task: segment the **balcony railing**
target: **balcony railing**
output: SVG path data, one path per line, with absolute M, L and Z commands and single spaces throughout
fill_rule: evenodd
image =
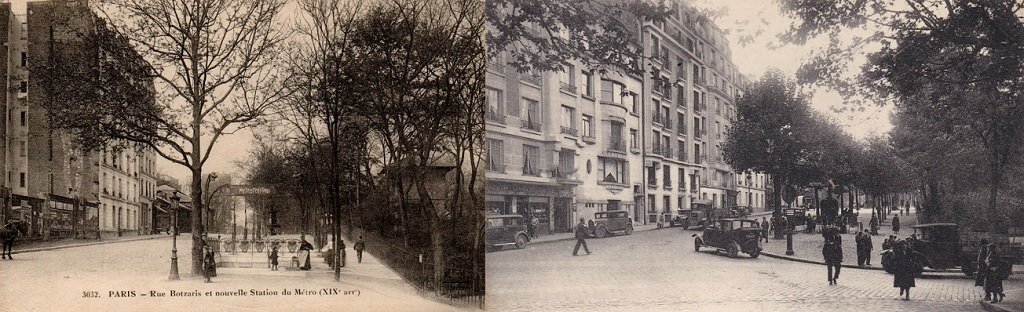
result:
M 541 79 L 540 75 L 526 73 L 521 75 L 521 79 L 526 82 L 539 86 L 541 83 Z
M 579 129 L 569 127 L 561 126 L 560 129 L 560 133 L 576 137 Z
M 490 110 L 486 111 L 486 116 L 487 120 L 502 124 L 505 124 L 505 115 L 496 111 Z
M 686 130 L 686 126 L 684 123 L 680 122 L 677 126 L 677 132 L 679 135 L 686 136 L 687 134 Z
M 611 151 L 625 152 L 626 145 L 624 141 L 620 140 L 611 140 L 609 143 L 608 150 Z
M 507 167 L 503 164 L 488 163 L 486 169 L 488 171 L 496 172 L 501 173 L 505 173 L 505 167 Z
M 702 137 L 702 131 L 700 130 L 695 129 L 693 134 L 694 138 L 699 139 L 703 138 Z
M 581 137 L 583 141 L 587 143 L 594 144 L 596 141 L 596 137 L 595 137 L 591 134 L 583 134 Z
M 568 168 L 557 168 L 551 170 L 551 176 L 560 179 L 569 179 L 571 174 L 573 170 Z
M 574 85 L 564 82 L 560 82 L 560 90 L 565 91 L 569 93 L 575 94 L 577 91 L 577 87 Z
M 653 122 L 655 123 L 662 124 L 666 124 L 666 117 L 660 114 L 654 114 L 653 117 Z M 660 109 L 660 107 L 655 109 L 657 110 L 656 111 Z
M 530 120 L 522 120 L 522 128 L 525 129 L 536 131 L 540 131 L 541 125 L 541 123 L 532 121 Z
M 523 169 L 523 175 L 534 176 L 540 176 L 541 170 L 537 168 L 533 168 L 528 166 L 524 166 Z
M 487 64 L 487 68 L 492 70 L 498 73 L 504 73 L 505 71 L 505 66 L 497 61 L 488 61 Z

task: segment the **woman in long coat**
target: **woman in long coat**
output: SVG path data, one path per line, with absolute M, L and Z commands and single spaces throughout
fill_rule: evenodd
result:
M 975 275 L 975 286 L 980 286 L 984 288 L 985 284 L 985 280 L 987 273 L 987 263 L 989 252 L 988 245 L 988 241 L 985 239 L 981 239 L 980 244 L 979 252 L 976 259 L 977 267 L 977 271 Z M 986 294 L 984 300 L 991 300 L 991 293 L 986 291 Z
M 822 252 L 828 271 L 828 280 L 830 285 L 837 284 L 837 280 L 839 275 L 843 258 L 841 237 L 837 228 L 833 226 L 826 227 L 823 227 L 821 231 L 825 242 L 822 248 Z
M 985 273 L 985 278 L 984 287 L 987 295 L 991 294 L 992 297 L 990 302 L 993 303 L 1001 302 L 1004 297 L 1003 280 L 1007 278 L 1011 269 L 1009 264 L 1002 258 L 994 244 L 990 244 L 988 248 L 989 249 L 989 253 L 987 261 L 987 269 Z
M 906 241 L 901 240 L 894 243 L 893 252 L 894 278 L 893 287 L 900 288 L 900 295 L 905 296 L 905 300 L 909 300 L 910 288 L 915 287 L 915 276 L 919 273 L 921 268 L 915 259 L 913 253 L 908 246 Z

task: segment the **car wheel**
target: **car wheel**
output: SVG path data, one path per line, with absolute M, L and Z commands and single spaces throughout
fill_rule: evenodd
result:
M 597 227 L 596 236 L 598 238 L 603 238 L 608 236 L 608 232 L 606 228 L 604 227 L 599 227 L 598 229 Z
M 631 235 L 633 231 L 633 229 L 632 225 L 629 225 L 624 231 L 625 234 L 627 235 Z
M 674 221 L 675 220 L 670 220 L 669 225 L 670 227 L 674 227 L 676 225 Z
M 758 258 L 758 257 L 760 254 L 760 250 L 755 248 L 750 254 L 749 252 L 750 257 L 753 258 Z
M 694 251 L 696 252 L 700 252 L 701 242 L 699 238 L 695 238 L 694 241 Z
M 738 257 L 739 247 L 734 243 L 729 243 L 726 250 L 727 254 L 730 258 L 734 258 Z
M 516 242 L 515 244 L 517 248 L 521 249 L 526 247 L 528 243 L 528 240 L 525 234 L 518 234 L 516 238 Z

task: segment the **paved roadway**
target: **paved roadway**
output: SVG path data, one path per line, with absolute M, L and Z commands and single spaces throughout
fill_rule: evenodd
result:
M 350 277 L 359 274 L 359 264 L 351 264 L 351 275 L 343 275 L 343 282 L 334 282 L 332 273 L 295 276 L 300 271 L 285 271 L 283 262 L 279 272 L 266 271 L 259 274 L 222 274 L 209 284 L 189 277 L 190 246 L 188 234 L 179 238 L 179 266 L 182 280 L 168 281 L 171 240 L 167 238 L 79 247 L 14 255 L 15 260 L 0 260 L 0 311 L 263 311 L 450 311 L 456 309 L 421 297 L 406 287 L 378 282 L 373 279 Z M 172 297 L 154 298 L 141 296 L 150 291 L 168 292 L 215 291 L 279 291 L 298 288 L 316 291 L 325 288 L 347 291 L 358 290 L 358 295 L 333 294 L 304 296 L 292 295 L 212 297 Z M 112 297 L 110 291 L 136 291 L 135 297 Z M 85 291 L 96 291 L 100 298 L 82 298 Z
M 897 300 L 899 290 L 892 287 L 892 276 L 883 272 L 844 268 L 836 286 L 828 286 L 825 266 L 785 261 L 762 256 L 756 259 L 745 257 L 733 259 L 710 250 L 695 253 L 691 236 L 695 231 L 672 228 L 635 233 L 631 235 L 587 240 L 593 255 L 571 256 L 574 241 L 532 245 L 522 250 L 506 250 L 489 253 L 487 259 L 488 309 L 506 311 L 833 311 L 982 311 L 979 301 L 983 295 L 981 288 L 973 286 L 973 281 L 964 279 L 917 279 L 917 287 L 912 288 L 911 301 Z M 1017 276 L 1005 282 L 1006 289 L 1024 288 L 1021 277 Z

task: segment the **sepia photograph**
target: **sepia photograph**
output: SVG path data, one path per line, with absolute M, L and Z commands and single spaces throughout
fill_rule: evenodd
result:
M 0 2 L 0 38 L 5 46 L 2 69 L 5 84 L 2 155 L 6 178 L 0 180 L 0 239 L 4 247 L 0 263 L 0 311 L 479 311 L 485 309 L 485 212 L 484 82 L 486 70 L 483 0 L 54 0 L 26 1 L 12 0 Z
M 487 311 L 1024 311 L 1024 182 L 1024 3 L 1014 0 L 729 0 L 486 0 L 486 258 Z

